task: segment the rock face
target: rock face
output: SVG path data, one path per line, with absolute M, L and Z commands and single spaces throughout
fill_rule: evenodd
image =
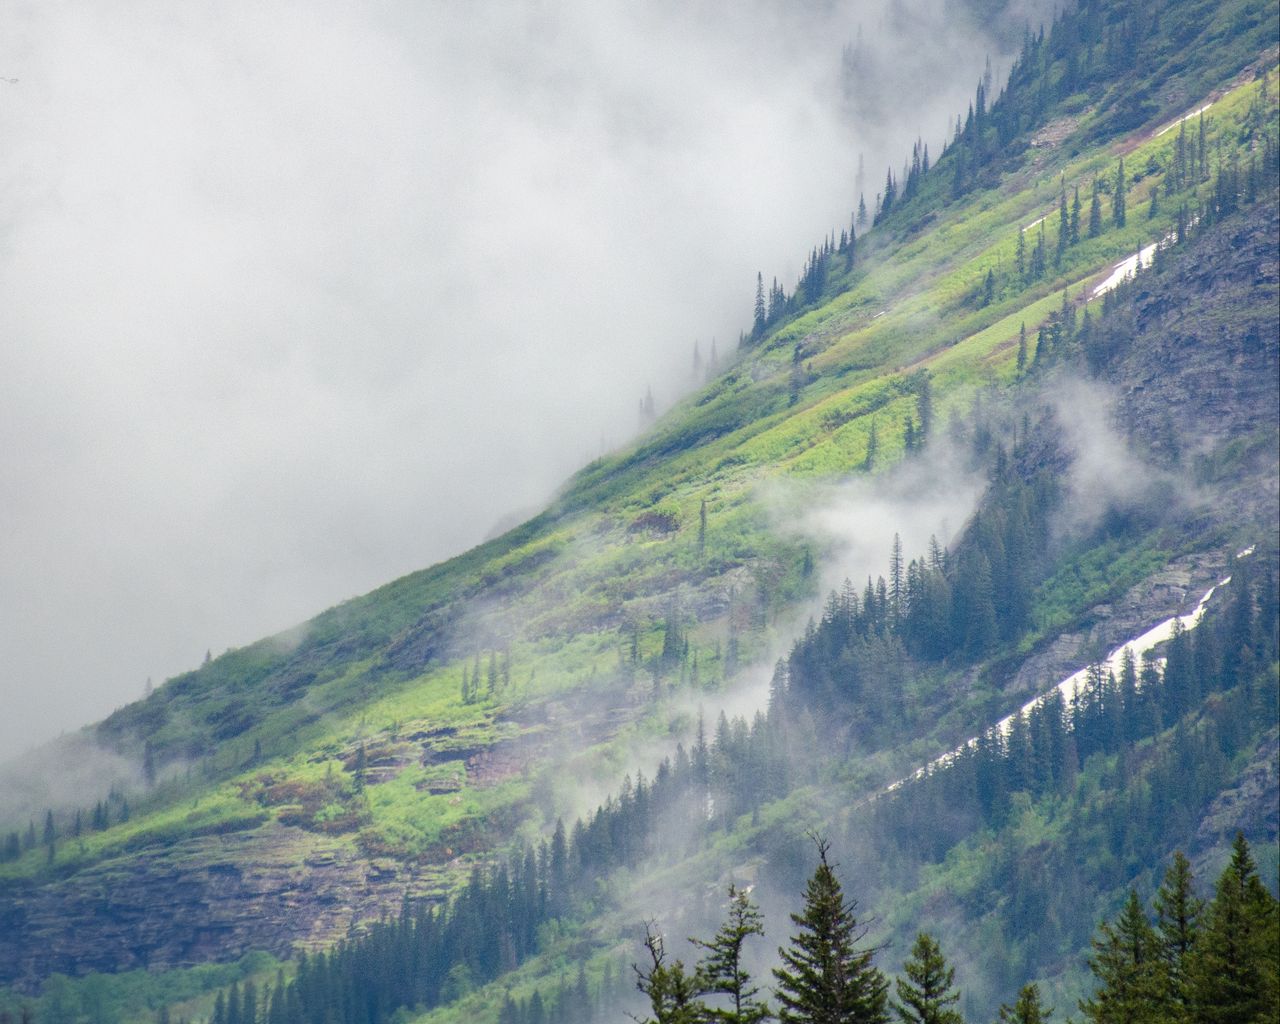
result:
M 250 949 L 262 949 L 279 955 L 320 945 L 345 932 L 350 923 L 396 911 L 406 888 L 420 889 L 404 868 L 390 861 L 374 861 L 361 857 L 347 844 L 275 823 L 247 833 L 201 837 L 96 864 L 62 881 L 6 888 L 0 895 L 0 979 L 28 990 L 49 973 L 77 974 L 185 966 L 233 957 Z
M 1186 252 L 1173 255 L 1166 273 L 1141 275 L 1130 287 L 1133 295 L 1102 322 L 1090 358 L 1121 391 L 1119 415 L 1126 430 L 1176 474 L 1185 492 L 1172 497 L 1202 506 L 1205 526 L 1253 522 L 1271 531 L 1280 512 L 1280 463 L 1276 449 L 1276 411 L 1280 404 L 1280 329 L 1275 312 L 1280 303 L 1280 266 L 1275 245 L 1280 219 L 1276 203 L 1268 203 L 1213 227 Z
M 1222 579 L 1222 555 L 1203 554 L 1182 557 L 1131 589 L 1119 600 L 1089 610 L 1089 629 L 1062 634 L 1023 662 L 1004 692 L 1019 703 L 1047 690 L 1075 672 L 1156 624 L 1177 614 L 1184 615 L 1193 611 L 1206 591 Z

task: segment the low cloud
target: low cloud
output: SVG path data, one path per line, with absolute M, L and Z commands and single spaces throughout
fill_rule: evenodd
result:
M 102 714 L 204 656 L 288 626 L 329 605 L 478 542 L 504 513 L 540 503 L 583 460 L 635 430 L 635 403 L 650 383 L 662 405 L 688 384 L 693 341 L 728 352 L 748 319 L 756 270 L 791 284 L 810 245 L 851 215 L 859 155 L 871 183 L 922 134 L 935 148 L 998 45 L 960 8 L 934 0 L 902 4 L 594 2 L 504 5 L 163 3 L 60 0 L 11 10 L 0 46 L 0 87 L 0 333 L 1 558 L 4 570 L 0 749 L 11 751 Z M 930 52 L 931 101 L 890 78 L 877 104 L 849 104 L 840 48 L 859 32 L 881 78 L 907 66 L 894 55 Z

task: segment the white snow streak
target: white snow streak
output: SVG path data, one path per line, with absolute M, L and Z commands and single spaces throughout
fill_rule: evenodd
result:
M 1194 629 L 1201 621 L 1205 607 L 1215 591 L 1231 581 L 1229 575 L 1207 590 L 1193 611 L 1186 615 L 1170 617 L 1114 649 L 1101 664 L 1103 670 L 1119 674 L 1126 650 L 1131 651 L 1136 663 L 1159 644 L 1172 638 L 1177 628 L 1187 632 Z M 1007 735 L 1017 715 L 1027 715 L 1038 705 L 1050 699 L 1055 692 L 1060 693 L 1068 704 L 1087 680 L 1091 666 L 1087 666 L 1063 680 L 1051 690 L 1030 700 L 1018 711 L 1000 720 L 995 727 L 1002 735 Z M 876 796 L 892 792 L 906 783 L 923 777 L 931 771 L 944 766 L 954 760 L 967 749 L 976 747 L 979 737 L 973 737 L 957 747 L 939 756 L 911 774 L 889 785 Z M 1246 557 L 1254 552 L 1250 546 L 1236 556 Z
M 1161 243 L 1152 243 L 1115 265 L 1110 275 L 1101 283 L 1094 288 L 1091 297 L 1095 299 L 1119 286 L 1126 280 L 1135 274 L 1139 264 L 1145 269 L 1152 265 L 1157 247 Z
M 1197 110 L 1187 114 L 1156 132 L 1152 137 L 1156 138 L 1176 128 L 1184 122 L 1198 116 L 1206 111 L 1212 106 L 1212 101 Z

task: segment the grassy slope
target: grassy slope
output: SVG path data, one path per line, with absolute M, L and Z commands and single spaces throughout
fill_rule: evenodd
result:
M 758 496 L 764 480 L 844 475 L 861 467 L 872 421 L 878 425 L 882 466 L 901 456 L 900 420 L 915 410 L 901 371 L 926 368 L 932 375 L 938 418 L 969 404 L 976 393 L 1014 380 L 1014 345 L 1022 322 L 1031 336 L 1059 303 L 1063 286 L 1074 299 L 1116 260 L 1173 229 L 1172 202 L 1152 222 L 1144 214 L 1153 174 L 1136 183 L 1129 193 L 1130 224 L 1073 248 L 1050 279 L 1023 290 L 1007 285 L 989 308 L 967 305 L 989 267 L 1011 265 L 1018 226 L 1054 209 L 1060 175 L 1071 189 L 1113 169 L 1115 152 L 1124 152 L 1130 167 L 1167 166 L 1175 135 L 1144 130 L 1100 148 L 1030 151 L 1025 168 L 973 203 L 940 208 L 928 230 L 902 239 L 873 241 L 854 272 L 832 283 L 833 299 L 787 324 L 698 394 L 690 397 L 629 452 L 600 460 L 580 472 L 552 511 L 495 541 L 328 612 L 289 636 L 227 653 L 112 717 L 101 731 L 129 742 L 146 735 L 160 753 L 209 750 L 202 773 L 226 776 L 221 782 L 174 782 L 129 822 L 62 847 L 59 864 L 70 864 L 238 815 L 251 822 L 261 809 L 241 797 L 245 775 L 236 771 L 259 741 L 272 774 L 310 779 L 359 743 L 398 730 L 455 726 L 482 740 L 493 737 L 495 719 L 512 706 L 570 690 L 616 665 L 626 623 L 639 627 L 642 656 L 657 650 L 669 594 L 682 588 L 718 593 L 722 600 L 692 631 L 705 685 L 721 683 L 727 590 L 767 589 L 772 611 L 805 595 L 799 542 L 776 535 Z M 460 814 L 488 809 L 489 799 L 458 810 L 416 798 L 412 785 L 430 774 L 421 767 L 369 798 L 373 825 L 397 834 L 403 824 L 427 837 Z M 464 706 L 458 698 L 462 671 L 475 650 L 510 649 L 513 683 L 505 699 Z M 1212 107 L 1211 143 L 1231 140 L 1258 86 L 1240 86 Z M 386 652 L 422 637 L 440 648 L 421 668 L 400 669 Z M 787 403 L 792 349 L 802 341 L 812 376 L 795 406 Z M 629 529 L 655 506 L 680 524 L 670 535 Z M 0 877 L 44 870 L 42 853 L 0 868 Z M 698 507 L 706 500 L 709 524 L 705 556 L 697 551 Z

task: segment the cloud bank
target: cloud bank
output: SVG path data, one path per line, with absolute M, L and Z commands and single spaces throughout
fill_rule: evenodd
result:
M 626 3 L 616 0 L 513 4 L 90 2 L 53 0 L 10 9 L 0 58 L 0 160 L 0 606 L 0 751 L 9 752 L 101 715 L 204 656 L 290 625 L 323 607 L 476 543 L 502 515 L 537 504 L 579 463 L 634 431 L 636 401 L 651 384 L 661 405 L 688 385 L 693 343 L 730 350 L 749 317 L 756 270 L 792 283 L 809 246 L 851 214 L 859 155 L 874 183 L 920 133 L 935 147 L 996 46 L 954 6 L 937 3 Z M 879 75 L 893 75 L 895 54 L 934 52 L 929 97 L 889 80 L 877 104 L 850 104 L 840 50 L 859 33 Z

